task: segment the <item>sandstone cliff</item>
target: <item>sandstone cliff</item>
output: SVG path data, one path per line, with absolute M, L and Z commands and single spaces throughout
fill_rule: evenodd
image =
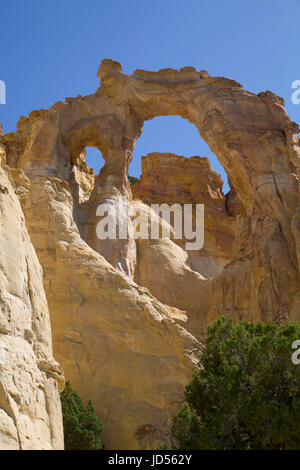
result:
M 63 389 L 64 379 L 61 368 L 53 359 L 49 313 L 43 285 L 42 270 L 26 229 L 24 217 L 17 197 L 14 192 L 10 174 L 0 167 L 0 334 L 0 449 L 63 449 L 63 443 L 61 410 L 59 402 L 59 391 Z
M 0 363 L 0 414 L 0 447 L 25 448 L 56 448 L 61 446 L 62 436 L 57 384 L 62 382 L 61 370 L 52 357 L 49 308 L 55 357 L 74 386 L 86 400 L 92 398 L 105 425 L 104 442 L 107 448 L 154 448 L 164 436 L 170 417 L 178 407 L 183 389 L 198 359 L 207 324 L 224 314 L 240 319 L 284 321 L 288 319 L 300 320 L 299 307 L 300 208 L 299 203 L 299 128 L 288 118 L 282 99 L 270 92 L 255 94 L 246 91 L 236 82 L 187 67 L 180 70 L 165 69 L 158 72 L 135 71 L 131 76 L 122 73 L 120 64 L 105 59 L 99 68 L 100 88 L 92 95 L 67 99 L 46 110 L 34 111 L 19 120 L 16 132 L 0 136 L 3 166 L 2 173 L 0 244 L 1 302 L 1 343 L 6 359 Z M 183 239 L 136 239 L 99 240 L 96 235 L 96 208 L 105 201 L 112 211 L 120 202 L 147 215 L 151 203 L 205 204 L 205 242 L 202 250 L 186 251 Z M 221 178 L 211 168 L 206 158 L 196 156 L 189 159 L 171 154 L 151 154 L 143 158 L 142 179 L 131 188 L 127 176 L 134 146 L 142 131 L 144 121 L 160 115 L 178 115 L 194 124 L 226 170 L 231 189 L 228 195 L 223 195 Z M 95 178 L 84 158 L 87 145 L 100 149 L 106 164 Z M 118 213 L 118 224 L 123 225 L 122 213 Z

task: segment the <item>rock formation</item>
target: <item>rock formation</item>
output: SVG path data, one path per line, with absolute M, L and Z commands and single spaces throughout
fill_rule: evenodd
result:
M 119 63 L 106 59 L 99 68 L 100 88 L 92 95 L 67 99 L 46 110 L 34 111 L 19 120 L 16 132 L 0 136 L 2 159 L 0 195 L 0 273 L 1 277 L 0 394 L 0 448 L 59 448 L 63 444 L 58 389 L 63 380 L 61 369 L 52 357 L 51 336 L 48 309 L 50 313 L 55 358 L 63 368 L 65 375 L 86 400 L 92 398 L 106 428 L 103 437 L 106 448 L 154 448 L 164 437 L 171 416 L 178 409 L 183 388 L 200 356 L 206 326 L 223 314 L 239 319 L 284 321 L 290 319 L 300 321 L 299 272 L 300 248 L 299 162 L 300 152 L 297 124 L 290 121 L 281 98 L 268 91 L 257 95 L 246 91 L 236 82 L 187 67 L 180 70 L 167 69 L 156 72 L 135 71 L 131 76 L 124 74 Z M 202 250 L 186 251 L 183 239 L 135 239 L 130 234 L 123 239 L 99 240 L 96 234 L 98 205 L 106 202 L 112 212 L 121 200 L 124 207 L 148 215 L 151 203 L 205 204 L 205 241 Z M 145 121 L 161 115 L 178 115 L 194 124 L 227 172 L 231 189 L 226 196 L 222 193 L 222 180 L 211 168 L 206 158 L 196 156 L 189 159 L 171 154 L 153 154 L 143 157 L 142 179 L 131 188 L 127 176 L 132 153 Z M 85 161 L 85 149 L 88 145 L 100 149 L 106 164 L 96 177 Z M 118 227 L 124 223 L 122 210 L 118 215 Z
M 0 333 L 0 449 L 24 449 L 63 449 L 61 406 L 59 402 L 59 391 L 63 389 L 64 379 L 61 368 L 53 359 L 49 313 L 43 285 L 42 270 L 28 234 L 19 201 L 13 190 L 13 182 L 9 173 L 0 167 Z

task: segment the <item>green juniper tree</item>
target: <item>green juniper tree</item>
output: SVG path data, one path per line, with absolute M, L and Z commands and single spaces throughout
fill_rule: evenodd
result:
M 136 183 L 139 182 L 139 178 L 132 176 L 128 176 L 128 180 L 131 186 L 132 185 Z
M 185 390 L 185 398 L 187 403 L 173 420 L 172 434 L 176 441 L 176 448 L 189 450 L 194 449 L 300 449 L 300 365 L 294 364 L 291 359 L 293 351 L 290 347 L 294 341 L 300 339 L 300 323 L 288 323 L 284 325 L 277 325 L 272 322 L 266 324 L 246 322 L 236 324 L 230 319 L 221 317 L 208 331 L 206 346 L 201 359 L 201 368 L 195 372 L 192 380 Z
M 65 450 L 99 450 L 103 449 L 100 438 L 103 428 L 102 422 L 98 417 L 91 401 L 89 401 L 86 408 L 81 397 L 76 391 L 72 389 L 70 382 L 67 382 L 65 390 L 61 394 L 61 399 L 63 419 L 64 436 Z

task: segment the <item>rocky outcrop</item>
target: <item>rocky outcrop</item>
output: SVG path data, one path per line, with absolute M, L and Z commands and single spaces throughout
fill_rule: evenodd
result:
M 62 419 L 58 393 L 64 387 L 64 379 L 61 368 L 53 358 L 49 312 L 43 286 L 42 270 L 26 229 L 24 217 L 18 199 L 13 190 L 13 181 L 8 173 L 0 167 L 0 334 L 0 449 L 12 450 L 45 449 L 63 449 Z
M 81 237 L 73 219 L 73 199 L 69 186 L 62 180 L 37 175 L 32 181 L 24 199 L 23 206 L 30 234 L 44 269 L 45 284 L 53 328 L 53 336 L 56 357 L 63 365 L 66 376 L 85 399 L 91 397 L 105 424 L 103 438 L 107 448 L 153 448 L 161 441 L 168 426 L 170 416 L 176 409 L 185 384 L 191 374 L 191 367 L 197 363 L 201 346 L 184 328 L 177 324 L 177 311 L 160 303 L 145 289 L 139 286 L 112 266 L 98 253 L 91 249 Z M 144 426 L 149 424 L 147 433 Z
M 284 321 L 288 319 L 300 320 L 299 271 L 300 210 L 299 205 L 299 127 L 289 119 L 281 99 L 269 91 L 256 95 L 244 90 L 239 83 L 187 67 L 180 70 L 167 69 L 156 72 L 135 71 L 131 76 L 124 74 L 119 63 L 105 59 L 97 72 L 102 84 L 95 94 L 84 97 L 68 98 L 46 110 L 34 111 L 19 120 L 16 132 L 0 136 L 0 146 L 6 157 L 6 173 L 14 179 L 15 191 L 21 203 L 31 241 L 44 271 L 44 281 L 38 276 L 37 292 L 46 292 L 51 319 L 55 357 L 63 366 L 66 376 L 85 398 L 92 398 L 105 425 L 104 441 L 107 448 L 152 448 L 160 442 L 169 419 L 178 405 L 178 399 L 198 358 L 207 325 L 223 314 L 239 319 Z M 126 209 L 137 211 L 145 217 L 152 214 L 150 203 L 205 204 L 205 243 L 201 250 L 186 251 L 185 240 L 176 240 L 172 226 L 170 239 L 135 238 L 131 229 L 125 238 L 99 240 L 96 234 L 98 205 L 105 203 L 111 214 L 122 202 L 122 209 L 117 209 L 117 226 L 124 226 Z M 143 158 L 143 177 L 131 190 L 127 176 L 134 146 L 142 131 L 144 121 L 160 115 L 178 115 L 194 124 L 226 170 L 231 190 L 226 196 L 222 192 L 222 179 L 212 170 L 206 158 L 196 156 L 189 159 L 171 154 L 151 154 Z M 86 146 L 94 146 L 101 151 L 106 164 L 96 178 L 83 159 Z M 16 427 L 14 415 L 6 407 L 7 397 L 0 402 L 4 413 L 2 421 L 5 436 L 16 436 L 11 419 Z M 50 329 L 40 321 L 39 326 L 50 345 Z M 31 364 L 37 359 L 37 369 L 42 371 L 35 347 Z M 30 242 L 23 241 L 21 250 L 26 253 Z M 34 317 L 31 299 L 27 316 Z M 51 423 L 49 407 L 43 418 Z M 18 297 L 26 303 L 26 290 Z M 33 436 L 31 446 L 38 446 Z M 49 377 L 49 367 L 43 380 Z M 58 407 L 58 397 L 52 401 Z M 26 271 L 20 279 L 27 279 Z
M 140 181 L 132 186 L 133 197 L 140 199 L 148 205 L 166 203 L 171 206 L 175 202 L 183 207 L 186 204 L 204 204 L 205 212 L 205 242 L 202 250 L 188 250 L 189 265 L 194 271 L 198 272 L 205 278 L 215 277 L 232 258 L 234 251 L 235 239 L 239 226 L 239 213 L 235 213 L 235 217 L 230 217 L 228 200 L 233 200 L 229 193 L 226 198 L 222 191 L 222 179 L 210 166 L 208 158 L 196 156 L 188 158 L 172 154 L 152 153 L 142 158 L 142 175 Z M 182 240 L 176 240 L 176 243 L 184 248 L 187 240 L 183 236 Z M 233 208 L 233 201 L 229 207 Z
M 153 153 L 142 158 L 142 175 L 140 181 L 132 186 L 132 192 L 135 199 L 142 201 L 146 205 L 166 203 L 171 206 L 176 201 L 182 208 L 182 214 L 185 204 L 204 204 L 205 215 L 204 220 L 205 224 L 204 245 L 200 250 L 185 251 L 186 241 L 183 231 L 183 240 L 166 240 L 162 239 L 158 240 L 137 240 L 138 254 L 135 275 L 135 279 L 137 283 L 146 287 L 162 302 L 182 310 L 188 317 L 188 328 L 197 337 L 204 338 L 207 324 L 206 312 L 210 309 L 213 297 L 212 281 L 232 259 L 236 246 L 236 235 L 239 229 L 240 217 L 231 217 L 228 213 L 226 206 L 227 199 L 222 192 L 222 179 L 211 167 L 207 158 L 195 156 L 190 158 L 168 154 Z

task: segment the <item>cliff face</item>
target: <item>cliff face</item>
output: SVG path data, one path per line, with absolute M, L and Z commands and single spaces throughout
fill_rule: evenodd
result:
M 62 419 L 59 398 L 59 390 L 63 388 L 64 380 L 61 368 L 54 360 L 52 354 L 51 332 L 48 308 L 43 286 L 42 270 L 26 229 L 24 217 L 17 197 L 14 192 L 11 175 L 0 167 L 0 334 L 0 449 L 63 449 Z
M 0 340 L 8 354 L 19 354 L 0 365 L 0 391 L 0 430 L 8 447 L 55 448 L 61 445 L 61 423 L 57 382 L 61 373 L 58 365 L 53 366 L 48 308 L 50 313 L 55 357 L 63 367 L 66 376 L 86 400 L 92 398 L 105 425 L 104 442 L 107 448 L 154 448 L 164 436 L 169 419 L 178 407 L 179 398 L 201 351 L 206 326 L 221 315 L 254 320 L 299 320 L 299 242 L 300 238 L 299 179 L 300 150 L 297 125 L 291 122 L 280 98 L 270 92 L 255 94 L 247 92 L 236 82 L 187 67 L 179 71 L 168 69 L 157 72 L 136 71 L 130 76 L 123 74 L 119 63 L 104 59 L 99 69 L 101 87 L 92 95 L 67 99 L 46 110 L 34 111 L 19 120 L 16 132 L 0 136 L 3 165 L 2 173 L 8 193 L 0 191 L 1 216 L 0 271 L 4 279 L 0 293 L 5 321 L 15 326 L 1 328 Z M 151 213 L 150 203 L 205 204 L 205 229 L 204 248 L 187 252 L 184 239 L 134 239 L 132 232 L 123 239 L 99 240 L 96 235 L 98 205 L 105 202 L 111 213 L 122 201 L 122 206 L 146 216 Z M 142 179 L 131 188 L 126 178 L 134 147 L 142 131 L 143 122 L 159 115 L 179 115 L 194 124 L 226 170 L 231 188 L 227 196 L 222 193 L 222 182 L 204 157 L 183 158 L 172 154 L 151 154 L 143 158 Z M 106 163 L 96 179 L 84 160 L 85 146 L 95 146 L 101 151 Z M 119 210 L 116 221 L 120 227 L 124 222 L 124 212 Z M 33 370 L 29 388 L 26 367 Z M 15 385 L 16 363 L 21 374 Z M 19 391 L 9 389 L 11 381 Z

